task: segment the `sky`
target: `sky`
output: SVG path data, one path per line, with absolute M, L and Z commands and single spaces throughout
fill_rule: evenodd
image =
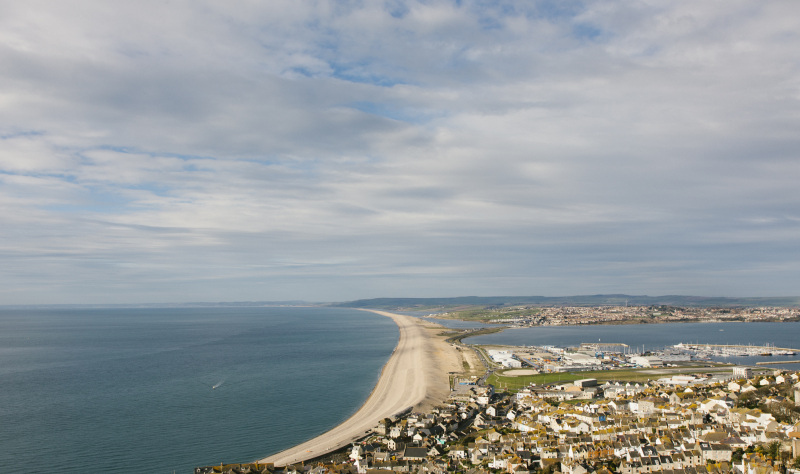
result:
M 0 0 L 0 304 L 107 303 L 298 300 L 345 301 L 362 298 L 626 293 L 631 295 L 798 296 L 800 289 L 800 2 L 793 0 L 485 1 L 141 0 L 136 2 Z

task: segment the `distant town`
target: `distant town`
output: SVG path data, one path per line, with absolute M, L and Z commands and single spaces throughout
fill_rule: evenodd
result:
M 434 317 L 471 320 L 492 323 L 510 324 L 516 326 L 548 326 L 594 324 L 625 324 L 681 322 L 726 322 L 730 321 L 753 322 L 779 321 L 783 322 L 800 320 L 800 308 L 793 307 L 715 308 L 660 306 L 626 306 L 561 306 L 545 307 L 527 306 L 464 308 L 429 314 Z

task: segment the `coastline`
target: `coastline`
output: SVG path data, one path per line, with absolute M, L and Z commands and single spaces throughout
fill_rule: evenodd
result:
M 383 369 L 376 385 L 367 399 L 357 412 L 339 425 L 312 439 L 291 448 L 259 460 L 258 463 L 272 463 L 277 466 L 284 466 L 308 460 L 343 447 L 362 437 L 382 419 L 393 416 L 409 408 L 423 410 L 442 402 L 449 393 L 449 372 L 461 371 L 461 356 L 456 348 L 445 341 L 445 337 L 437 335 L 444 328 L 418 318 L 383 311 L 363 309 L 390 318 L 398 325 L 400 335 L 397 345 Z

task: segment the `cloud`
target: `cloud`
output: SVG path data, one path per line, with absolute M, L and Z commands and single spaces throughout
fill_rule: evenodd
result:
M 379 296 L 434 296 L 470 294 L 701 293 L 712 295 L 793 295 L 798 282 L 798 137 L 798 6 L 784 2 L 669 3 L 416 1 L 320 2 L 151 2 L 110 6 L 91 1 L 10 3 L 0 10 L 0 199 L 1 303 L 296 299 L 335 300 Z

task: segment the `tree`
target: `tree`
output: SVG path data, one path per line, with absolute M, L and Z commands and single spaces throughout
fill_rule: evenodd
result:
M 776 461 L 780 459 L 781 448 L 782 446 L 780 441 L 774 441 L 767 444 L 760 446 L 762 453 L 769 458 L 774 461 Z
M 756 393 L 751 391 L 741 394 L 737 402 L 737 406 L 740 407 L 751 409 L 757 408 L 759 404 L 760 400 Z
M 552 474 L 556 471 L 556 467 L 555 463 L 551 463 L 546 466 L 541 470 L 542 474 Z

